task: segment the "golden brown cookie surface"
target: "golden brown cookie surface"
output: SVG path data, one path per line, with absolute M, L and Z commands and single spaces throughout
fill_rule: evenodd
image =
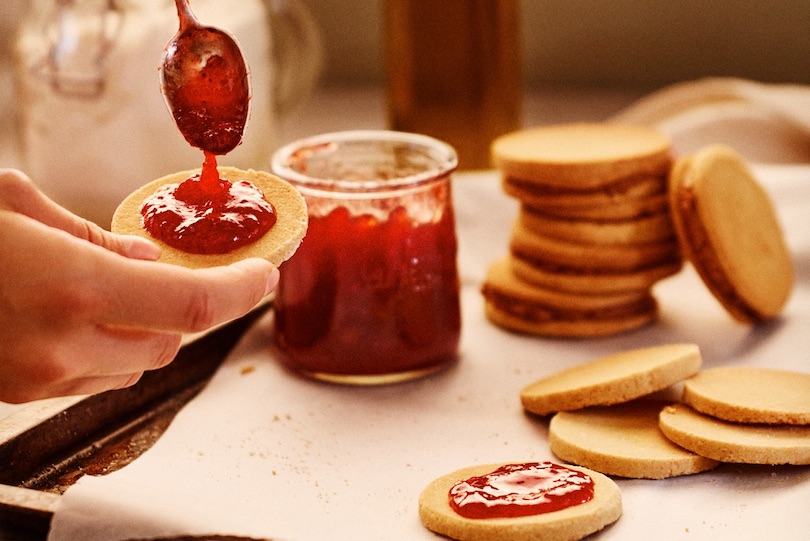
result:
M 665 404 L 657 401 L 638 400 L 628 403 L 602 407 L 596 406 L 574 411 L 556 413 L 550 422 L 549 433 L 551 451 L 561 459 L 605 474 L 633 478 L 659 479 L 702 472 L 718 466 L 718 462 L 683 449 L 664 436 L 659 427 L 659 413 Z
M 725 420 L 744 423 L 801 424 L 810 425 L 810 373 L 804 373 L 756 367 L 722 367 L 703 371 L 688 379 L 684 385 L 683 401 L 698 411 Z
M 500 137 L 493 142 L 491 150 L 495 164 L 506 176 L 536 181 L 542 184 L 567 188 L 589 188 L 606 185 L 620 179 L 641 175 L 655 175 L 665 172 L 669 167 L 671 142 L 668 137 L 652 129 L 636 126 L 582 123 L 546 126 L 514 132 Z
M 668 344 L 619 352 L 592 360 L 554 374 L 524 387 L 519 396 L 525 410 L 541 415 L 599 405 L 611 405 L 629 401 L 666 388 L 694 374 L 699 370 L 702 360 L 698 346 L 694 344 Z
M 683 403 L 664 407 L 659 416 L 659 425 L 666 437 L 681 446 L 703 456 L 723 462 L 758 464 L 784 464 L 803 465 L 810 464 L 810 426 L 745 424 L 725 421 L 699 413 Z

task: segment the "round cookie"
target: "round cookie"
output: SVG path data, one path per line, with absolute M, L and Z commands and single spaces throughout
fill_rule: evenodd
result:
M 525 260 L 530 261 L 534 259 L 550 264 L 557 264 L 573 268 L 615 271 L 634 271 L 647 267 L 680 261 L 680 253 L 676 242 L 671 240 L 639 245 L 610 244 L 587 244 L 558 239 L 529 230 L 519 219 L 515 221 L 510 242 L 510 251 Z
M 664 435 L 678 445 L 706 457 L 723 462 L 774 465 L 781 464 L 804 465 L 810 464 L 810 426 L 780 425 L 760 425 L 732 423 L 701 414 L 684 404 L 673 404 L 662 409 L 659 418 L 659 425 Z
M 733 422 L 810 425 L 810 373 L 806 373 L 754 367 L 723 367 L 703 371 L 685 381 L 683 401 L 702 413 Z
M 533 233 L 576 243 L 603 245 L 637 245 L 672 241 L 675 237 L 671 220 L 668 212 L 661 212 L 631 219 L 621 220 L 604 220 L 566 219 L 547 215 L 524 206 L 520 210 L 518 218 L 524 228 Z
M 666 193 L 667 189 L 667 174 L 650 176 L 639 176 L 623 179 L 606 185 L 588 189 L 573 189 L 544 185 L 540 181 L 526 180 L 513 177 L 502 177 L 502 190 L 507 194 L 523 202 L 539 208 L 570 207 L 595 207 L 608 206 L 629 200 L 638 200 Z
M 549 431 L 550 446 L 553 453 L 561 459 L 605 474 L 633 478 L 659 479 L 702 472 L 716 467 L 718 462 L 693 453 L 678 446 L 664 436 L 659 427 L 659 413 L 665 404 L 661 402 L 641 400 L 610 406 L 595 406 L 575 411 L 559 412 L 550 420 Z
M 538 287 L 517 279 L 512 271 L 508 256 L 491 265 L 481 290 L 485 300 L 485 315 L 492 322 L 507 329 L 524 333 L 560 337 L 589 337 L 602 336 L 635 329 L 652 321 L 657 317 L 657 303 L 649 292 L 625 292 L 606 295 L 577 295 Z
M 112 219 L 111 231 L 118 234 L 142 236 L 156 243 L 162 249 L 159 261 L 194 268 L 200 268 L 226 265 L 246 258 L 257 257 L 266 259 L 277 266 L 290 257 L 297 249 L 307 230 L 308 218 L 306 203 L 297 189 L 285 181 L 266 172 L 225 167 L 218 167 L 220 177 L 229 181 L 248 180 L 260 189 L 266 200 L 272 204 L 276 212 L 276 223 L 267 233 L 253 243 L 225 254 L 193 254 L 176 249 L 153 237 L 143 227 L 140 209 L 145 199 L 150 196 L 160 187 L 167 184 L 179 184 L 200 171 L 198 170 L 174 173 L 148 183 L 129 195 L 117 208 Z
M 420 520 L 430 530 L 445 536 L 462 541 L 514 541 L 548 539 L 559 541 L 576 541 L 604 528 L 619 519 L 622 512 L 621 493 L 615 482 L 600 473 L 574 466 L 565 466 L 586 473 L 594 481 L 594 498 L 584 503 L 553 512 L 513 518 L 470 519 L 457 514 L 449 504 L 448 492 L 457 482 L 493 471 L 504 464 L 490 464 L 469 467 L 441 477 L 431 482 L 420 495 L 418 504 Z
M 574 187 L 584 189 L 607 185 L 620 179 L 643 175 L 654 175 L 666 173 L 670 166 L 671 141 L 668 137 L 653 129 L 639 126 L 582 123 L 555 125 L 517 131 L 501 136 L 492 143 L 491 150 L 494 164 L 505 176 L 570 189 Z
M 667 262 L 633 271 L 613 271 L 598 270 L 587 271 L 556 265 L 545 265 L 536 260 L 532 262 L 524 260 L 518 255 L 513 255 L 510 259 L 512 270 L 517 278 L 538 286 L 570 293 L 596 295 L 648 290 L 657 282 L 680 271 L 682 267 L 682 261 Z
M 555 412 L 580 409 L 590 406 L 619 404 L 662 390 L 691 376 L 699 370 L 702 360 L 698 346 L 694 344 L 667 344 L 651 347 L 619 352 L 605 356 L 580 364 L 537 381 L 523 388 L 520 394 L 521 403 L 526 410 L 539 415 L 545 415 Z
M 609 204 L 595 205 L 545 206 L 523 201 L 524 205 L 532 206 L 549 216 L 561 218 L 595 220 L 628 219 L 646 216 L 655 213 L 668 211 L 669 201 L 666 193 L 653 195 L 639 198 L 625 198 L 613 201 Z
M 669 194 L 671 211 L 676 231 L 686 258 L 690 260 L 707 287 L 734 318 L 745 323 L 761 322 L 778 316 L 791 294 L 794 282 L 793 264 L 770 198 L 754 178 L 746 163 L 736 152 L 724 146 L 715 145 L 678 160 L 672 170 Z

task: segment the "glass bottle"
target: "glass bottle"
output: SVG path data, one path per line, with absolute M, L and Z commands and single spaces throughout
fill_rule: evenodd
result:
M 496 137 L 520 127 L 522 96 L 519 0 L 386 0 L 386 53 L 388 112 L 390 125 L 393 129 L 427 134 L 447 142 L 458 151 L 460 169 L 478 169 L 491 167 L 489 145 Z

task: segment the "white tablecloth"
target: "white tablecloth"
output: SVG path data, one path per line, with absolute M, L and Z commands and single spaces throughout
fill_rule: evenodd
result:
M 554 371 L 615 351 L 670 342 L 697 342 L 707 367 L 735 364 L 810 371 L 810 168 L 801 166 L 760 166 L 755 171 L 775 200 L 797 266 L 797 286 L 781 320 L 755 328 L 739 325 L 727 315 L 689 267 L 654 288 L 661 307 L 661 321 L 637 331 L 603 339 L 567 340 L 521 336 L 498 329 L 485 319 L 479 288 L 487 266 L 505 252 L 517 204 L 501 192 L 496 173 L 459 174 L 455 186 L 463 293 L 463 330 L 460 362 L 445 372 L 412 383 L 376 388 L 356 388 L 311 382 L 288 373 L 273 359 L 267 318 L 249 332 L 208 386 L 178 417 L 156 446 L 126 468 L 106 477 L 85 477 L 67 491 L 53 524 L 50 540 L 108 540 L 185 533 L 228 533 L 304 541 L 328 539 L 413 540 L 437 538 L 419 524 L 416 501 L 422 488 L 434 478 L 463 466 L 500 461 L 555 460 L 548 447 L 547 421 L 524 414 L 517 395 L 523 386 Z M 772 467 L 724 465 L 711 472 L 661 481 L 617 479 L 623 495 L 623 518 L 596 537 L 601 540 L 762 539 L 800 540 L 810 531 L 810 467 Z

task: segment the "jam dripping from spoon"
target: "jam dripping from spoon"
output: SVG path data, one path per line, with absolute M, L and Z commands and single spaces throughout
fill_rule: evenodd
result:
M 146 199 L 141 208 L 143 225 L 152 236 L 174 247 L 190 253 L 205 254 L 222 254 L 250 244 L 265 234 L 276 222 L 275 210 L 257 187 L 247 180 L 231 182 L 220 177 L 215 156 L 228 153 L 241 143 L 249 112 L 250 92 L 249 70 L 238 44 L 228 32 L 200 24 L 192 12 L 187 0 L 175 0 L 180 26 L 178 32 L 167 44 L 160 69 L 161 88 L 166 103 L 180 131 L 188 143 L 204 152 L 203 170 L 180 183 L 166 185 Z

